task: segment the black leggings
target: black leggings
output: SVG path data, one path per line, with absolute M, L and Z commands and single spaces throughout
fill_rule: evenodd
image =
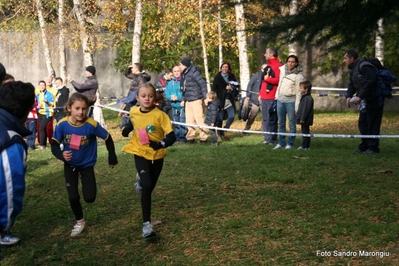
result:
M 79 172 L 81 178 L 83 198 L 88 203 L 93 203 L 96 198 L 96 181 L 94 173 L 94 166 L 83 168 L 76 168 L 66 163 L 64 165 L 64 171 L 67 191 L 71 207 L 77 221 L 83 219 L 83 214 L 82 207 L 80 201 L 80 197 L 78 189 L 79 177 Z
M 152 161 L 153 160 L 147 160 L 142 157 L 135 155 L 135 163 L 137 171 L 140 176 L 140 180 L 142 188 L 141 203 L 142 208 L 143 222 L 151 221 L 151 194 L 155 187 L 163 167 L 163 163 L 164 159 L 160 159 Z

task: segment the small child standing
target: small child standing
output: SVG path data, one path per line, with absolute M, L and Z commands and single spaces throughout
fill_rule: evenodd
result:
M 212 91 L 211 91 L 206 94 L 207 98 L 205 101 L 205 105 L 207 105 L 206 116 L 204 123 L 209 126 L 215 126 L 216 123 L 219 116 L 220 108 L 221 108 L 221 104 L 217 96 L 216 92 Z M 217 139 L 216 130 L 214 129 L 209 129 L 210 133 L 212 142 L 211 146 L 218 146 Z
M 310 126 L 313 125 L 314 113 L 313 106 L 314 108 L 314 101 L 311 95 L 311 91 L 312 85 L 310 81 L 307 80 L 300 82 L 300 90 L 301 94 L 302 94 L 297 113 L 297 124 L 301 124 L 301 130 L 302 134 L 310 134 Z M 298 149 L 299 150 L 306 150 L 310 149 L 310 137 L 303 137 L 302 143 Z
M 67 103 L 65 109 L 67 116 L 59 121 L 55 129 L 51 146 L 53 155 L 57 158 L 64 162 L 64 171 L 65 179 L 70 205 L 75 216 L 76 223 L 71 233 L 71 237 L 77 236 L 84 230 L 86 223 L 83 214 L 78 188 L 79 174 L 82 182 L 82 189 L 84 200 L 88 203 L 93 203 L 96 198 L 96 181 L 94 172 L 94 168 L 97 158 L 97 137 L 104 139 L 108 153 L 108 162 L 111 169 L 118 163 L 113 140 L 110 134 L 93 119 L 87 116 L 89 107 L 89 99 L 84 95 L 79 93 L 72 94 Z M 64 146 L 62 150 L 60 146 Z
M 123 152 L 129 153 L 134 155 L 135 164 L 139 179 L 137 183 L 141 185 L 141 203 L 143 220 L 142 235 L 144 238 L 151 237 L 156 235 L 151 223 L 151 196 L 162 170 L 164 159 L 166 155 L 166 148 L 172 145 L 176 139 L 169 116 L 166 113 L 155 107 L 156 89 L 151 83 L 145 83 L 138 88 L 136 99 L 140 106 L 133 106 L 130 111 L 130 123 L 125 126 L 122 130 L 122 134 L 125 138 L 134 129 L 133 135 L 129 143 L 122 148 Z

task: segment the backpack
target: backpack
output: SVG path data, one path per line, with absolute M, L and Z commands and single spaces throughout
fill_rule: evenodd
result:
M 250 100 L 245 97 L 242 97 L 240 101 L 240 105 L 238 115 L 238 119 L 243 120 L 245 123 L 248 119 L 249 114 L 251 107 L 251 105 Z
M 378 58 L 369 58 L 360 63 L 359 67 L 359 71 L 360 73 L 360 68 L 365 65 L 371 65 L 377 69 L 376 80 L 376 87 L 374 91 L 373 89 L 372 95 L 373 97 L 378 98 L 379 106 L 383 106 L 384 101 L 384 97 L 389 99 L 393 98 L 392 93 L 392 88 L 391 84 L 396 81 L 396 77 L 388 70 L 384 68 Z

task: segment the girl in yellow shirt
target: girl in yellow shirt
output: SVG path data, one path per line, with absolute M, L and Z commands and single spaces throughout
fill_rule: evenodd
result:
M 139 87 L 136 98 L 140 106 L 131 107 L 130 114 L 130 123 L 122 129 L 122 135 L 127 137 L 134 127 L 133 135 L 129 143 L 122 148 L 123 152 L 129 153 L 134 155 L 135 163 L 138 175 L 138 181 L 135 186 L 136 191 L 141 191 L 141 203 L 143 219 L 142 236 L 146 238 L 156 235 L 151 223 L 151 194 L 155 187 L 163 166 L 163 162 L 166 155 L 166 148 L 174 143 L 176 139 L 170 119 L 166 113 L 155 107 L 156 88 L 150 83 L 145 83 Z

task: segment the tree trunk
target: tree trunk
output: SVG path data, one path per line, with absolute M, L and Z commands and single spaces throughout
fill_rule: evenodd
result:
M 247 43 L 246 36 L 246 30 L 244 12 L 244 7 L 241 0 L 235 0 L 236 22 L 237 39 L 238 45 L 239 54 L 240 74 L 240 84 L 241 88 L 246 88 L 249 82 L 250 77 L 250 73 L 248 59 Z M 245 92 L 242 96 L 246 96 Z
M 84 60 L 85 66 L 93 65 L 93 52 L 90 45 L 90 41 L 88 33 L 87 33 L 85 16 L 83 10 L 80 0 L 73 0 L 74 6 L 74 12 L 78 21 L 81 40 L 82 42 L 82 47 L 84 56 Z
M 136 5 L 135 15 L 134 26 L 133 42 L 132 49 L 132 64 L 136 63 L 140 63 L 141 57 L 140 48 L 141 50 L 141 42 L 142 22 L 143 15 L 142 12 L 142 0 L 137 0 Z
M 85 67 L 93 65 L 93 51 L 90 45 L 90 38 L 88 34 L 86 25 L 86 21 L 82 6 L 80 0 L 73 0 L 74 4 L 74 9 L 76 17 L 78 21 L 80 34 L 82 43 L 82 47 L 84 56 L 84 61 Z M 107 128 L 103 117 L 103 113 L 101 107 L 94 107 L 93 114 L 93 119 L 99 122 L 102 127 Z M 99 88 L 96 93 L 97 99 L 95 105 L 101 104 L 101 94 Z
M 208 92 L 211 90 L 209 73 L 208 69 L 208 65 L 207 52 L 205 40 L 203 22 L 203 17 L 202 0 L 199 0 L 199 21 L 200 29 L 201 41 L 203 50 L 204 66 Z
M 375 57 L 379 59 L 382 65 L 384 65 L 384 39 L 383 39 L 385 32 L 383 23 L 383 19 L 381 18 L 378 22 L 378 28 L 376 36 L 375 49 Z
M 289 13 L 291 15 L 295 15 L 297 12 L 298 7 L 298 3 L 297 0 L 292 0 L 291 4 L 290 2 Z M 296 55 L 297 55 L 297 44 L 295 43 L 290 43 L 288 46 L 289 51 L 289 55 L 293 54 Z
M 65 42 L 65 30 L 64 9 L 64 0 L 59 0 L 59 6 L 58 13 L 59 19 L 58 17 L 59 25 L 59 54 L 60 72 L 60 76 L 63 80 L 66 85 L 67 79 L 66 53 Z
M 222 43 L 223 41 L 222 32 L 222 28 L 221 11 L 221 0 L 218 0 L 218 28 L 219 46 L 219 66 L 221 66 L 223 62 L 223 47 Z
M 47 39 L 47 34 L 45 26 L 45 21 L 43 15 L 43 6 L 41 0 L 36 0 L 36 5 L 38 16 L 41 32 L 43 45 L 44 49 L 45 61 L 47 69 L 48 75 L 52 77 L 53 78 L 55 78 L 55 73 L 52 62 L 51 57 L 50 51 Z

